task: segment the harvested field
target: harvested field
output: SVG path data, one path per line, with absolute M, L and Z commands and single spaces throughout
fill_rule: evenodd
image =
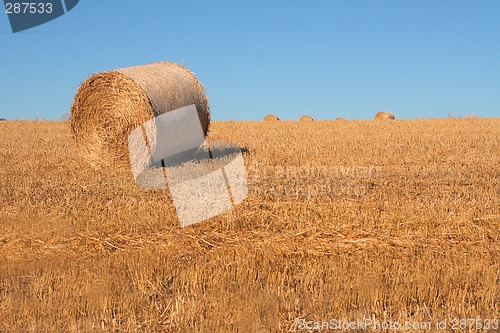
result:
M 0 332 L 235 332 L 300 332 L 305 321 L 358 320 L 371 317 L 381 322 L 433 322 L 448 320 L 448 332 L 452 318 L 500 318 L 500 119 L 454 119 L 401 120 L 396 122 L 348 121 L 278 122 L 271 127 L 264 122 L 212 122 L 209 136 L 212 141 L 234 143 L 249 149 L 245 157 L 249 179 L 249 197 L 232 211 L 196 225 L 180 229 L 168 192 L 139 189 L 127 171 L 92 170 L 78 154 L 66 122 L 0 122 Z

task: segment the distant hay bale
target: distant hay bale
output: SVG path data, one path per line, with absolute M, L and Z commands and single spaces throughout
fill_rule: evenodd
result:
M 337 119 L 336 117 L 336 121 L 346 121 L 346 119 L 342 117 L 338 117 Z
M 276 116 L 272 114 L 268 114 L 264 119 L 264 121 L 279 121 L 280 119 Z
M 128 137 L 131 131 L 150 119 L 170 111 L 189 105 L 195 104 L 203 131 L 207 134 L 210 122 L 210 116 L 208 102 L 202 86 L 191 72 L 184 67 L 170 62 L 160 62 L 151 64 L 124 68 L 92 75 L 82 83 L 77 92 L 71 109 L 70 124 L 72 133 L 78 147 L 81 151 L 85 160 L 94 168 L 129 165 L 128 150 Z
M 381 120 L 388 119 L 393 120 L 395 119 L 395 115 L 391 112 L 382 111 L 377 113 L 374 119 L 377 120 Z
M 315 120 L 311 117 L 306 115 L 307 116 L 302 116 L 300 119 L 300 121 L 311 121 Z

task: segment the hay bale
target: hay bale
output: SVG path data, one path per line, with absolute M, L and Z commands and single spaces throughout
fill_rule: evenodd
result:
M 276 116 L 272 114 L 268 114 L 264 119 L 264 121 L 279 121 L 280 119 Z
M 382 111 L 377 113 L 374 119 L 377 120 L 383 120 L 388 119 L 393 120 L 395 119 L 395 115 L 391 112 L 386 111 Z
M 307 116 L 303 116 L 298 120 L 303 121 L 313 121 L 313 118 L 309 116 L 305 115 Z
M 91 76 L 82 83 L 77 92 L 71 109 L 70 124 L 73 136 L 86 161 L 95 168 L 129 165 L 127 141 L 131 131 L 150 119 L 170 111 L 189 105 L 195 104 L 204 134 L 207 134 L 210 122 L 210 116 L 208 102 L 202 86 L 191 72 L 184 67 L 170 62 L 160 62 L 151 64 L 131 67 L 95 74 Z
M 338 117 L 337 119 L 336 117 L 336 121 L 346 121 L 346 119 L 342 117 Z

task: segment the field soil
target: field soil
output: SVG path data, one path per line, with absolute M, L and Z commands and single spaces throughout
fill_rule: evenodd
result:
M 376 121 L 343 121 L 213 122 L 208 140 L 235 143 L 245 148 L 244 158 L 248 174 L 249 196 L 233 210 L 195 225 L 181 229 L 169 191 L 138 189 L 129 169 L 92 170 L 80 156 L 73 142 L 67 122 L 0 121 L 0 332 L 284 332 L 331 331 L 334 324 L 358 322 L 349 332 L 363 331 L 362 321 L 377 331 L 392 331 L 388 324 L 412 325 L 413 332 L 434 332 L 438 322 L 448 321 L 440 332 L 471 331 L 454 320 L 470 319 L 490 320 L 490 332 L 500 328 L 500 119 L 447 119 Z

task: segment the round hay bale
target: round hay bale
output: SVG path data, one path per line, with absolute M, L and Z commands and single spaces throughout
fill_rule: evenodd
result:
M 377 113 L 374 119 L 377 120 L 381 120 L 388 119 L 393 120 L 395 119 L 395 115 L 391 112 L 386 111 L 382 111 Z
M 264 121 L 278 121 L 280 120 L 277 116 L 271 114 L 267 115 L 264 119 Z
M 114 166 L 128 166 L 130 162 L 128 156 L 128 137 L 131 131 L 150 119 L 170 111 L 189 105 L 195 104 L 205 136 L 209 130 L 210 116 L 208 102 L 202 86 L 191 72 L 183 66 L 170 62 L 159 62 L 150 64 L 125 68 L 94 74 L 83 82 L 76 93 L 73 104 L 71 108 L 70 125 L 73 136 L 86 161 L 95 168 Z
M 307 116 L 302 116 L 300 119 L 300 121 L 311 121 L 315 120 L 311 117 L 306 115 Z
M 337 119 L 336 117 L 336 121 L 346 121 L 346 119 L 342 117 L 338 117 Z

